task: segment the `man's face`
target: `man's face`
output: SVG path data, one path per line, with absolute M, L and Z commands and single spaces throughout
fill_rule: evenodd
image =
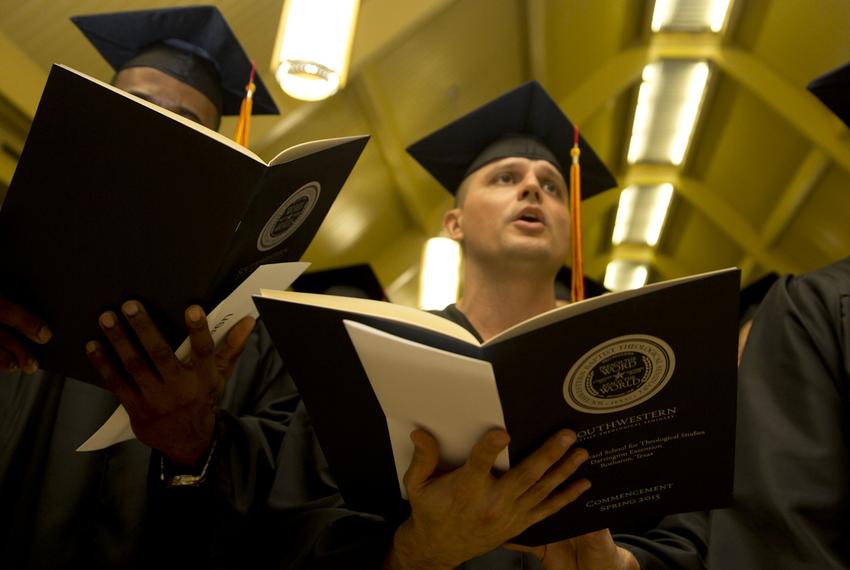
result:
M 462 242 L 465 256 L 498 262 L 513 259 L 537 261 L 557 269 L 567 256 L 569 245 L 569 219 L 567 205 L 568 190 L 562 175 L 552 164 L 544 160 L 511 157 L 492 162 L 472 173 L 464 182 L 460 191 L 458 207 L 448 212 L 443 220 L 448 236 Z
M 218 112 L 212 101 L 196 89 L 157 69 L 149 67 L 131 67 L 120 71 L 115 77 L 112 85 L 146 100 L 158 106 L 169 110 L 212 129 L 217 130 L 219 122 Z

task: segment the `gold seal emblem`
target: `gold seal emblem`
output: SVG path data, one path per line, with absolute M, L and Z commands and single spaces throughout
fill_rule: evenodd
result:
M 578 411 L 586 413 L 606 413 L 624 410 L 644 402 L 659 392 L 671 378 L 675 367 L 675 356 L 672 349 L 664 340 L 648 335 L 635 334 L 615 338 L 600 344 L 587 352 L 571 367 L 564 381 L 563 392 L 566 403 Z
M 260 233 L 257 242 L 258 251 L 267 251 L 279 245 L 295 232 L 308 217 L 311 211 L 316 204 L 320 191 L 320 184 L 315 181 L 304 185 L 285 200 L 268 220 Z

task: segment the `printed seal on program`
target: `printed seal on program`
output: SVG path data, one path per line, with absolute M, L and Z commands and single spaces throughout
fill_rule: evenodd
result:
M 628 409 L 649 399 L 662 390 L 672 376 L 675 366 L 675 355 L 670 346 L 661 339 L 649 335 L 635 334 L 614 338 L 596 346 L 583 355 L 570 369 L 564 382 L 563 391 L 567 404 L 578 411 L 586 413 L 607 413 Z
M 295 232 L 307 218 L 318 201 L 320 190 L 320 184 L 316 181 L 305 184 L 282 203 L 266 223 L 259 235 L 257 242 L 258 251 L 267 251 L 279 245 Z

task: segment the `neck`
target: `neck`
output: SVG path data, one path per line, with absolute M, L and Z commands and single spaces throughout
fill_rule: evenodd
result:
M 464 267 L 464 291 L 456 306 L 462 311 L 485 341 L 514 325 L 542 313 L 555 308 L 554 273 L 543 272 L 536 274 L 518 270 L 486 271 L 472 263 Z

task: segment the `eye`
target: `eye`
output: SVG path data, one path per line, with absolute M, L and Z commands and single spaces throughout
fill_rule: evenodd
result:
M 542 183 L 543 190 L 551 194 L 561 194 L 562 190 L 561 185 L 557 182 L 553 180 L 544 180 Z
M 494 177 L 494 182 L 500 184 L 512 184 L 515 180 L 515 176 L 510 172 L 498 172 Z

